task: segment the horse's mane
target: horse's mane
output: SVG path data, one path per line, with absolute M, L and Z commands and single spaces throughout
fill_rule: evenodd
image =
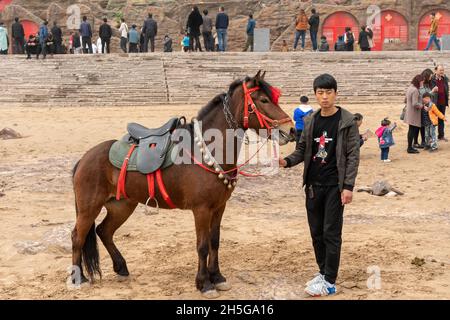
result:
M 221 93 L 213 98 L 206 106 L 199 110 L 197 117 L 198 119 L 202 119 L 214 109 L 220 105 L 227 93 Z M 245 82 L 252 80 L 253 79 L 247 76 L 244 80 L 236 80 L 230 84 L 228 92 L 230 96 L 232 95 L 235 90 Z M 271 85 L 267 82 L 263 80 L 259 80 L 259 85 L 260 89 L 272 100 L 272 96 Z

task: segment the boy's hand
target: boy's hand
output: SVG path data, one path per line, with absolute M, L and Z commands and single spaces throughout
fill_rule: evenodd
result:
M 353 196 L 353 192 L 348 190 L 344 189 L 341 194 L 341 201 L 343 206 L 351 203 L 352 201 Z
M 279 163 L 280 167 L 281 167 L 285 168 L 287 165 L 287 161 L 280 157 L 279 159 Z

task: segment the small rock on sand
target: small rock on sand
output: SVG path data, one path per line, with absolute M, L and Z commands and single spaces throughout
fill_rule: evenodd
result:
M 19 139 L 24 137 L 21 134 L 14 130 L 10 128 L 5 128 L 1 130 L 0 131 L 0 138 L 4 140 L 11 139 Z
M 419 267 L 425 264 L 425 260 L 422 258 L 415 257 L 411 262 L 411 264 L 415 265 Z

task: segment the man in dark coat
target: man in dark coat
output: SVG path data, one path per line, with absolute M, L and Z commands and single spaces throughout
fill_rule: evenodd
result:
M 315 11 L 317 10 L 313 8 L 311 11 L 312 15 L 309 19 L 308 23 L 310 27 L 310 32 L 311 40 L 314 52 L 315 51 L 317 51 L 318 47 L 317 40 L 317 36 L 319 28 L 320 20 L 319 14 Z
M 57 54 L 61 54 L 63 53 L 62 46 L 63 36 L 61 28 L 57 26 L 57 22 L 55 21 L 54 20 L 54 25 L 51 30 L 54 40 L 54 46 L 56 55 Z
M 87 21 L 87 17 L 83 15 L 83 21 L 80 26 L 79 30 L 82 38 L 82 44 L 83 52 L 85 49 L 87 44 L 88 48 L 88 53 L 91 54 L 93 53 L 92 44 L 92 30 L 91 26 Z
M 11 34 L 14 41 L 13 52 L 13 54 L 22 54 L 24 53 L 24 49 L 25 35 L 23 25 L 19 22 L 19 18 L 17 16 L 12 26 L 12 32 Z
M 145 38 L 144 43 L 144 52 L 148 52 L 148 44 L 150 40 L 151 48 L 151 52 L 155 52 L 155 38 L 157 35 L 157 23 L 153 18 L 153 16 L 150 12 L 147 19 L 144 22 L 142 34 L 144 34 Z
M 187 29 L 189 36 L 189 50 L 190 52 L 200 50 L 198 51 L 202 51 L 201 45 L 199 37 L 200 37 L 200 27 L 203 23 L 203 18 L 199 11 L 198 7 L 194 5 L 191 12 L 188 17 L 187 25 Z M 195 41 L 195 49 L 194 46 L 194 39 Z
M 373 31 L 369 28 L 365 26 L 362 26 L 361 29 L 359 36 L 358 42 L 361 49 L 361 51 L 371 51 L 369 40 L 373 38 Z
M 110 51 L 110 42 L 112 35 L 112 31 L 111 27 L 107 22 L 107 18 L 105 18 L 103 19 L 104 23 L 100 26 L 99 33 L 99 37 L 101 38 L 102 48 L 102 54 L 103 54 L 105 50 L 105 45 L 106 47 L 106 51 L 109 55 Z

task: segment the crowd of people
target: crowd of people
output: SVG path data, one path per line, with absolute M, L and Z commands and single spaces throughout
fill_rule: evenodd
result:
M 408 125 L 408 136 L 407 134 L 408 146 L 406 152 L 410 154 L 415 154 L 420 153 L 419 148 L 431 152 L 437 152 L 439 142 L 449 142 L 445 135 L 446 110 L 449 106 L 449 79 L 445 74 L 444 65 L 439 65 L 435 67 L 434 71 L 428 68 L 418 75 L 413 78 L 409 87 L 406 91 L 405 106 L 399 118 Z M 389 158 L 390 148 L 395 145 L 394 132 L 397 126 L 396 122 L 392 123 L 387 116 L 380 122 L 380 127 L 375 130 L 375 136 L 377 137 L 381 155 L 381 161 L 388 163 L 392 161 Z M 304 129 L 304 119 L 312 113 L 313 109 L 308 103 L 308 97 L 302 96 L 300 99 L 301 104 L 294 110 L 293 118 L 296 124 L 296 132 L 297 148 L 299 147 L 301 136 Z M 363 120 L 363 115 L 357 112 L 354 116 L 358 127 L 361 127 Z M 360 147 L 362 147 L 369 137 L 368 132 L 360 135 Z M 419 135 L 421 139 L 419 144 Z
M 65 41 L 62 30 L 55 21 L 51 30 L 47 29 L 48 22 L 46 21 L 39 27 L 39 32 L 25 39 L 24 28 L 17 17 L 12 27 L 12 50 L 14 54 L 20 54 L 29 51 L 28 57 L 32 54 L 42 54 L 44 58 L 49 54 L 109 53 L 113 30 L 105 17 L 99 29 L 97 42 L 93 42 L 93 34 L 91 26 L 86 17 L 83 17 L 79 30 L 70 32 L 69 39 Z M 338 35 L 336 42 L 329 44 L 332 40 L 323 35 L 318 39 L 320 16 L 317 10 L 312 8 L 310 18 L 302 8 L 294 21 L 295 27 L 293 50 L 296 51 L 300 44 L 300 50 L 304 51 L 306 47 L 306 35 L 309 30 L 312 51 L 327 52 L 332 48 L 336 51 L 354 51 L 356 43 L 361 51 L 371 51 L 374 47 L 374 33 L 370 26 L 362 25 L 357 39 L 350 25 L 346 27 L 343 34 Z M 224 7 L 220 7 L 214 22 L 206 8 L 201 14 L 198 6 L 194 5 L 187 18 L 187 22 L 181 37 L 181 50 L 185 52 L 202 51 L 227 51 L 229 19 Z M 118 31 L 120 35 L 120 48 L 124 53 L 155 52 L 155 39 L 158 33 L 158 24 L 150 12 L 139 30 L 135 23 L 130 28 L 122 17 Z M 249 14 L 246 29 L 245 27 L 246 41 L 242 51 L 254 51 L 254 32 L 257 24 L 253 14 Z M 433 44 L 440 50 L 440 45 L 437 36 L 439 24 L 436 14 L 430 14 L 431 23 L 429 33 L 430 38 L 425 50 L 429 50 Z M 0 54 L 7 54 L 10 46 L 8 32 L 0 21 Z M 163 37 L 163 52 L 173 52 L 173 40 L 168 34 Z M 285 52 L 290 51 L 287 40 L 283 38 L 281 51 Z M 203 40 L 202 46 L 201 36 Z

